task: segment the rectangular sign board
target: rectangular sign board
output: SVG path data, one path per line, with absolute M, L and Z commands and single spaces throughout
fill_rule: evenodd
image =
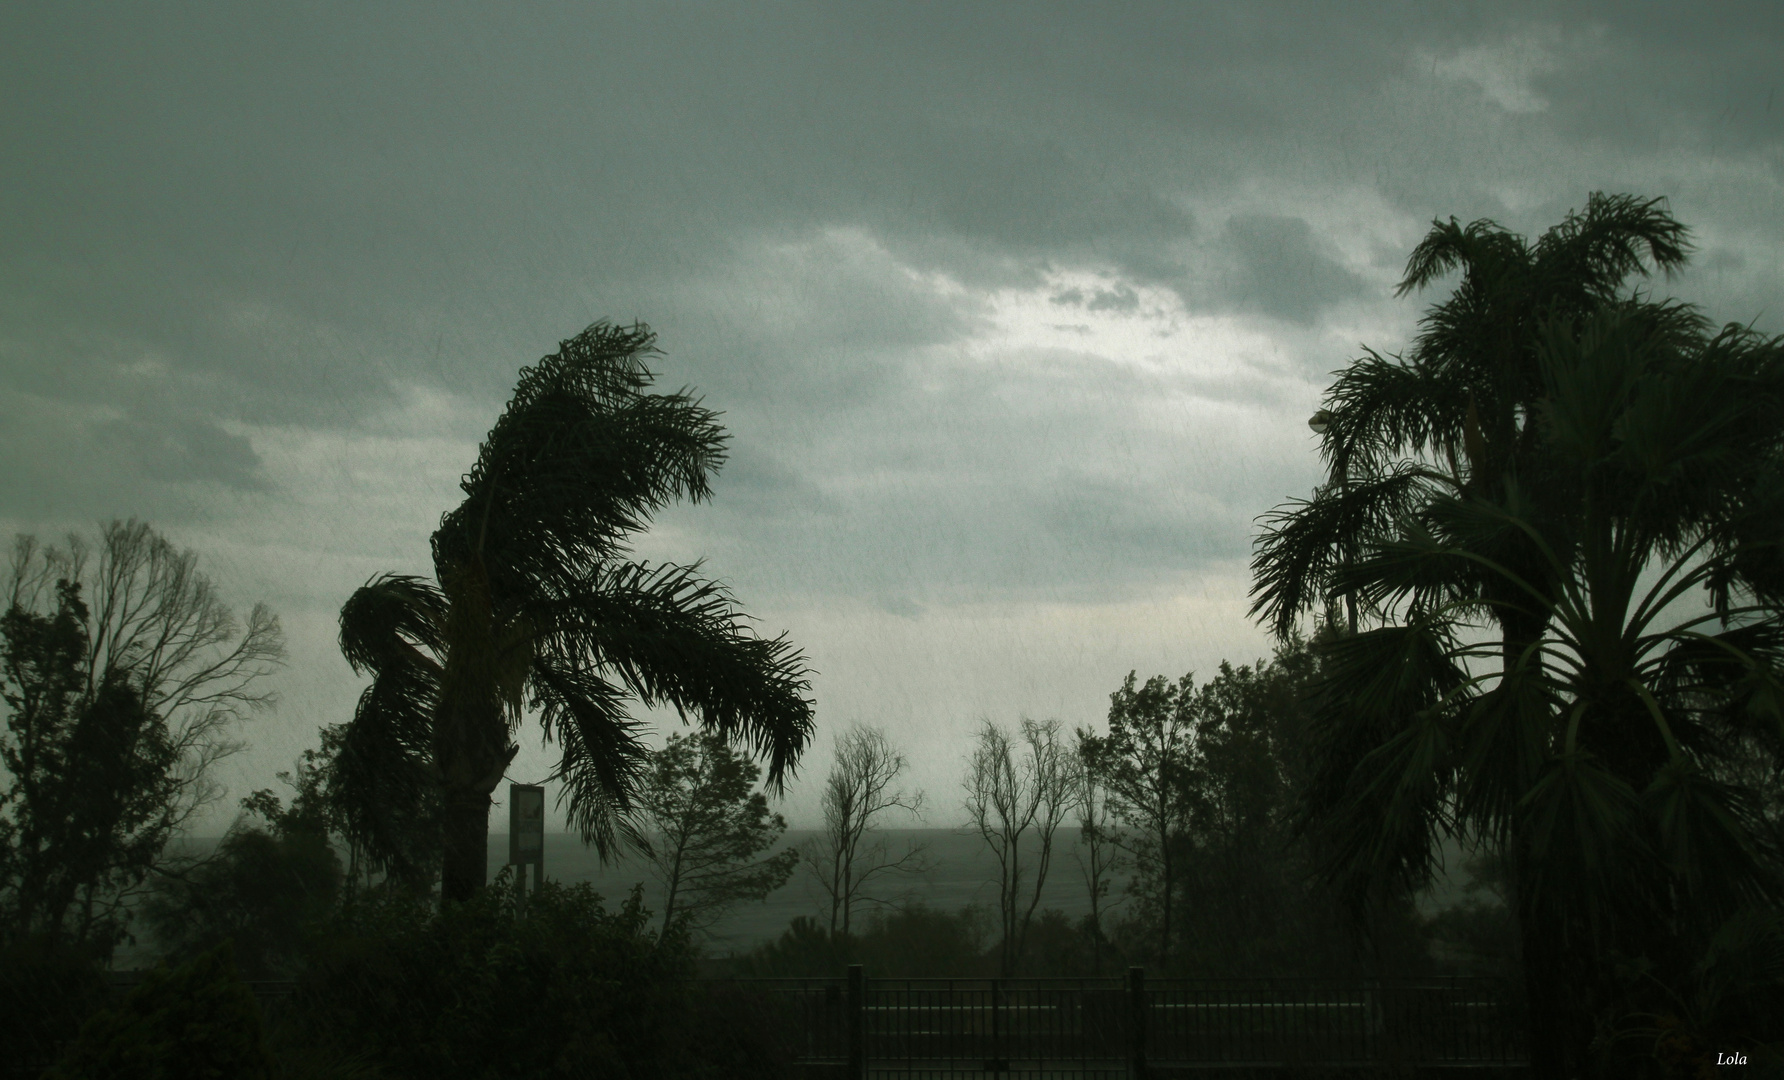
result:
M 545 792 L 543 786 L 510 784 L 510 851 L 509 864 L 533 863 L 542 866 L 543 853 Z

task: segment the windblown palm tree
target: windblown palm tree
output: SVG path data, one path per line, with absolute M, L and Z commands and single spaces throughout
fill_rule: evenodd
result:
M 1406 888 L 1429 881 L 1436 838 L 1456 832 L 1508 853 L 1527 970 L 1548 987 L 1538 1006 L 1554 1024 L 1535 1064 L 1557 1075 L 1582 1064 L 1598 1022 L 1634 1011 L 1611 975 L 1610 958 L 1643 958 L 1679 973 L 1724 923 L 1784 901 L 1784 867 L 1753 787 L 1734 781 L 1738 764 L 1755 756 L 1784 768 L 1784 602 L 1778 545 L 1784 526 L 1784 348 L 1735 327 L 1686 354 L 1657 347 L 1649 325 L 1625 311 L 1606 310 L 1577 331 L 1562 321 L 1548 327 L 1538 357 L 1544 387 L 1537 414 L 1548 494 L 1540 510 L 1512 476 L 1498 498 L 1442 494 L 1406 517 L 1334 583 L 1398 619 L 1329 646 L 1324 703 L 1313 721 L 1311 821 L 1331 846 L 1330 879 L 1359 895 L 1386 881 Z M 1470 642 L 1469 634 L 1513 610 L 1544 630 L 1507 663 L 1500 644 Z M 1544 563 L 1538 578 L 1496 560 L 1509 534 L 1523 539 Z M 1457 584 L 1487 582 L 1471 599 Z
M 435 581 L 387 573 L 359 588 L 341 610 L 341 648 L 352 667 L 374 675 L 344 736 L 337 780 L 351 805 L 350 829 L 371 854 L 399 867 L 407 857 L 402 840 L 430 792 L 437 792 L 443 824 L 442 896 L 464 900 L 485 883 L 489 798 L 517 750 L 513 738 L 526 708 L 536 710 L 545 737 L 562 753 L 552 779 L 562 781 L 570 819 L 606 859 L 620 839 L 637 839 L 632 800 L 649 758 L 627 700 L 666 705 L 765 757 L 769 783 L 780 788 L 811 737 L 810 672 L 784 635 L 770 640 L 752 634 L 727 591 L 690 567 L 629 561 L 626 539 L 674 499 L 705 500 L 724 457 L 725 435 L 714 414 L 686 393 L 649 394 L 654 336 L 646 327 L 596 323 L 523 372 L 514 394 L 461 485 L 466 499 L 444 517 L 432 540 Z
M 1528 796 L 1547 763 L 1581 747 L 1554 726 L 1619 670 L 1628 694 L 1632 649 L 1671 654 L 1679 640 L 1653 628 L 1666 604 L 1629 607 L 1627 591 L 1651 559 L 1675 559 L 1670 583 L 1715 584 L 1724 605 L 1734 589 L 1761 606 L 1776 603 L 1778 558 L 1764 516 L 1765 469 L 1777 463 L 1778 412 L 1727 396 L 1731 386 L 1760 395 L 1768 344 L 1735 332 L 1706 345 L 1705 321 L 1688 305 L 1650 302 L 1620 290 L 1630 274 L 1683 265 L 1685 231 L 1654 201 L 1594 195 L 1586 208 L 1529 245 L 1489 222 L 1437 224 L 1409 261 L 1402 294 L 1459 267 L 1464 275 L 1453 297 L 1430 310 L 1410 357 L 1392 361 L 1372 352 L 1341 373 L 1328 397 L 1325 453 L 1341 481 L 1270 518 L 1254 559 L 1256 605 L 1284 633 L 1305 610 L 1355 596 L 1384 627 L 1331 646 L 1329 705 L 1317 728 L 1321 769 L 1307 808 L 1335 841 L 1331 876 L 1357 886 L 1387 876 L 1408 885 L 1430 875 L 1433 837 L 1439 830 L 1473 827 L 1510 854 L 1533 1024 L 1533 1058 L 1546 1075 L 1559 1075 L 1571 1036 L 1557 1020 L 1569 1001 L 1561 952 L 1585 947 L 1552 920 L 1555 891 L 1540 884 L 1558 856 L 1539 842 Z M 1623 452 L 1665 458 L 1666 438 L 1713 439 L 1705 460 L 1741 468 L 1696 468 L 1691 491 L 1661 493 L 1650 476 L 1639 514 L 1609 549 L 1604 514 L 1627 524 L 1633 479 L 1600 489 L 1607 465 L 1584 467 L 1555 419 L 1562 388 L 1584 410 L 1594 398 L 1567 380 L 1608 369 L 1612 354 L 1647 395 L 1633 405 L 1631 382 L 1591 386 Z M 1623 785 L 1644 793 L 1669 755 L 1627 729 L 1628 714 L 1586 710 L 1580 722 Z M 1740 418 L 1737 427 L 1664 430 L 1652 414 L 1667 394 Z M 1498 681 L 1488 695 L 1474 675 L 1481 647 L 1459 645 L 1467 619 L 1496 634 Z M 1448 743 L 1412 743 L 1415 718 L 1449 717 Z M 1606 880 L 1581 855 L 1566 865 L 1592 889 Z M 1762 672 L 1773 662 L 1762 638 L 1740 663 Z M 1453 729 L 1463 715 L 1481 719 L 1463 744 Z M 1450 555 L 1405 561 L 1409 544 Z M 1592 646 L 1584 653 L 1557 645 L 1559 634 Z M 1568 684 L 1584 670 L 1595 690 Z M 1581 667 L 1548 670 L 1570 654 Z M 1678 689 L 1675 703 L 1710 691 Z M 1695 381 L 1721 371 L 1722 383 Z

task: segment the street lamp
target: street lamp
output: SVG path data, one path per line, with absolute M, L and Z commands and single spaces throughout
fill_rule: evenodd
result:
M 1324 436 L 1331 427 L 1332 415 L 1329 410 L 1320 409 L 1309 418 L 1308 426 L 1317 435 Z M 1347 460 L 1341 453 L 1333 467 L 1333 479 L 1338 483 L 1341 493 L 1348 492 Z M 1354 592 L 1348 592 L 1345 597 L 1350 631 L 1353 636 L 1357 630 L 1357 612 Z M 1351 559 L 1350 544 L 1345 542 L 1342 559 L 1344 567 L 1348 569 Z

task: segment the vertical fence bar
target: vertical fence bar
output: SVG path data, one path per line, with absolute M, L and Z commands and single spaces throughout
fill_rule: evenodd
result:
M 1147 1005 L 1145 995 L 1145 980 L 1143 967 L 1130 967 L 1128 974 L 1128 1080 L 1146 1080 L 1146 1035 Z
M 864 1080 L 866 1072 L 865 1035 L 865 983 L 862 965 L 852 964 L 847 967 L 847 1043 L 849 1080 Z

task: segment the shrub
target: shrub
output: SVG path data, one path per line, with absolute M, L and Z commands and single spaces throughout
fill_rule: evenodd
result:
M 90 952 L 38 939 L 12 945 L 0 951 L 0 1043 L 16 1068 L 37 1070 L 47 1067 L 78 1034 L 83 1023 L 105 1003 L 109 991 L 100 965 Z
M 311 1043 L 363 1051 L 389 1075 L 427 1078 L 570 1077 L 749 1076 L 743 1067 L 758 1059 L 772 1069 L 777 1055 L 745 1025 L 727 1024 L 720 1004 L 697 1000 L 690 990 L 691 960 L 685 937 L 653 935 L 638 889 L 614 912 L 587 883 L 567 887 L 551 883 L 527 897 L 524 917 L 506 870 L 491 889 L 436 913 L 402 899 L 374 900 L 350 909 L 329 949 L 314 960 L 300 982 L 298 1015 Z
M 160 967 L 132 991 L 119 1006 L 94 1014 L 45 1080 L 263 1080 L 271 1075 L 272 1063 L 265 1044 L 261 1010 L 253 994 L 236 973 L 231 946 L 227 942 L 177 968 Z

